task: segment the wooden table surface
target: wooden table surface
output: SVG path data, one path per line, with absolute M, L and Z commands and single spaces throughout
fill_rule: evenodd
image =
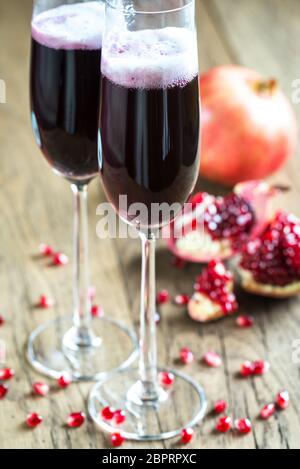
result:
M 6 324 L 0 330 L 0 338 L 7 344 L 7 365 L 15 367 L 16 373 L 9 394 L 0 404 L 0 448 L 108 448 L 109 444 L 104 434 L 90 422 L 77 430 L 68 430 L 64 424 L 65 416 L 73 410 L 84 410 L 90 384 L 75 384 L 65 391 L 51 394 L 47 399 L 34 399 L 30 394 L 31 384 L 40 377 L 28 366 L 24 356 L 24 346 L 29 332 L 40 323 L 71 310 L 71 265 L 61 269 L 50 269 L 34 258 L 41 240 L 59 247 L 71 256 L 71 194 L 66 182 L 52 174 L 35 144 L 30 127 L 28 101 L 28 82 L 31 0 L 0 0 L 0 76 L 7 84 L 7 103 L 0 106 L 0 313 L 6 317 Z M 219 369 L 207 369 L 197 361 L 185 370 L 204 386 L 211 405 L 218 398 L 228 399 L 233 416 L 251 416 L 253 423 L 253 433 L 240 438 L 230 434 L 223 436 L 213 431 L 215 419 L 208 415 L 197 429 L 197 436 L 190 448 L 300 448 L 300 367 L 292 361 L 293 341 L 300 338 L 300 299 L 278 302 L 241 295 L 241 311 L 255 315 L 255 326 L 249 330 L 236 329 L 233 318 L 202 326 L 190 321 L 184 311 L 170 304 L 162 308 L 162 320 L 158 329 L 160 363 L 173 365 L 181 346 L 190 345 L 199 359 L 206 350 L 213 349 L 222 355 L 225 365 Z M 287 95 L 291 97 L 293 80 L 299 78 L 300 1 L 294 0 L 202 0 L 197 7 L 202 71 L 216 65 L 235 62 L 258 70 L 268 77 L 278 77 Z M 99 240 L 96 236 L 96 205 L 105 199 L 98 180 L 91 183 L 89 208 L 90 228 L 91 275 L 97 289 L 97 300 L 112 317 L 121 319 L 133 328 L 138 324 L 140 243 L 130 240 Z M 190 292 L 199 267 L 190 265 L 183 272 L 170 267 L 171 256 L 162 244 L 158 251 L 157 280 L 158 288 L 167 288 L 173 296 L 176 292 Z M 275 180 L 292 185 L 292 190 L 284 199 L 285 206 L 300 215 L 299 159 L 295 157 Z M 257 418 L 258 410 L 283 388 L 288 388 L 291 398 L 290 408 L 264 423 Z M 271 371 L 263 377 L 253 380 L 239 380 L 236 374 L 243 359 L 267 358 L 271 364 Z M 36 431 L 28 431 L 23 424 L 27 412 L 39 411 L 46 420 Z M 35 310 L 32 306 L 43 292 L 57 299 L 57 307 L 48 311 Z M 140 444 L 128 442 L 124 448 L 175 448 L 176 440 L 163 443 Z M 300 121 L 300 104 L 294 106 Z

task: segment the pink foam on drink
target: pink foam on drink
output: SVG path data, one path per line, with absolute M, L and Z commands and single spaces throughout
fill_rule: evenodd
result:
M 102 42 L 102 32 L 104 24 L 104 15 L 105 9 L 104 4 L 94 1 L 89 2 L 71 4 L 69 5 L 63 5 L 59 7 L 45 11 L 35 16 L 32 22 L 32 37 L 41 44 L 50 48 L 59 49 L 81 49 L 96 50 L 101 48 Z
M 147 89 L 164 88 L 176 86 L 184 86 L 198 74 L 198 59 L 195 32 L 186 29 L 173 27 L 162 28 L 164 29 L 134 31 L 114 30 L 106 36 L 102 46 L 102 74 L 115 83 L 128 88 L 142 88 Z

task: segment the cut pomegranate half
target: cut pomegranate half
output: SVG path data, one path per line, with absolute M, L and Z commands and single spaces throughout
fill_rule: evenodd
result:
M 273 187 L 262 181 L 251 181 L 236 185 L 233 192 L 224 197 L 217 197 L 204 193 L 198 193 L 191 200 L 189 206 L 184 209 L 183 213 L 179 216 L 167 227 L 162 232 L 169 248 L 174 254 L 178 258 L 191 262 L 205 263 L 216 257 L 224 260 L 229 258 L 240 251 L 242 246 L 248 239 L 258 235 L 265 227 L 271 217 L 271 200 L 280 191 L 280 187 Z
M 222 262 L 217 260 L 212 260 L 197 278 L 194 286 L 195 292 L 188 304 L 188 312 L 191 318 L 200 322 L 205 322 L 221 318 L 221 317 L 235 313 L 238 308 L 236 298 L 233 292 L 233 275 L 227 270 Z
M 258 236 L 245 244 L 243 248 L 240 264 L 238 268 L 242 287 L 247 291 L 255 294 L 277 298 L 286 298 L 291 297 L 300 293 L 300 219 L 290 214 L 279 211 L 275 215 L 270 223 L 266 226 L 264 231 Z

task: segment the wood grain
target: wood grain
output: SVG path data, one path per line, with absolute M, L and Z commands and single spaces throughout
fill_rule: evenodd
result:
M 0 339 L 7 343 L 7 364 L 17 369 L 8 397 L 0 403 L 0 448 L 108 448 L 107 438 L 91 422 L 76 431 L 71 431 L 63 425 L 68 412 L 84 409 L 90 384 L 73 385 L 65 391 L 52 391 L 48 399 L 35 399 L 30 394 L 31 385 L 38 377 L 27 364 L 24 357 L 24 347 L 28 334 L 37 324 L 71 310 L 71 271 L 69 266 L 63 269 L 49 269 L 42 260 L 36 260 L 37 247 L 41 241 L 49 242 L 71 255 L 71 194 L 67 184 L 53 174 L 36 147 L 31 134 L 28 104 L 28 79 L 31 0 L 0 1 L 0 44 L 5 44 L 0 56 L 0 78 L 7 82 L 7 103 L 0 106 L 0 311 L 8 321 L 0 331 Z M 173 366 L 180 347 L 189 344 L 199 359 L 185 370 L 203 385 L 211 403 L 220 397 L 229 400 L 231 413 L 236 417 L 251 416 L 253 423 L 253 433 L 241 439 L 233 435 L 221 436 L 214 432 L 215 418 L 209 414 L 197 429 L 197 436 L 191 446 L 197 448 L 300 448 L 300 379 L 299 366 L 292 363 L 292 341 L 300 338 L 300 303 L 298 299 L 281 302 L 270 301 L 239 294 L 241 310 L 255 316 L 255 328 L 244 331 L 237 329 L 233 318 L 212 324 L 201 326 L 189 320 L 184 310 L 169 304 L 161 309 L 162 320 L 158 328 L 160 362 Z M 291 83 L 299 74 L 300 3 L 296 0 L 238 0 L 202 0 L 197 6 L 201 66 L 203 71 L 218 64 L 234 62 L 257 69 L 267 76 L 278 76 L 287 95 L 291 96 Z M 136 327 L 138 323 L 140 260 L 140 247 L 138 241 L 118 240 L 98 240 L 95 233 L 97 204 L 105 199 L 98 180 L 90 186 L 90 230 L 91 276 L 97 288 L 98 299 L 110 315 Z M 171 256 L 161 242 L 157 254 L 157 288 L 168 288 L 171 294 L 191 292 L 193 279 L 199 271 L 199 266 L 189 266 L 183 271 L 170 267 Z M 292 185 L 293 190 L 282 201 L 300 216 L 299 158 L 295 158 L 275 180 Z M 290 390 L 291 406 L 266 423 L 256 418 L 260 407 L 273 399 L 275 393 L 285 386 Z M 265 358 L 271 362 L 271 371 L 264 377 L 253 380 L 241 380 L 236 375 L 242 360 Z M 206 368 L 198 362 L 203 353 L 210 349 L 222 353 L 225 366 L 216 370 Z M 28 431 L 23 424 L 27 412 L 39 411 L 46 419 L 37 431 Z M 34 309 L 33 305 L 42 292 L 57 298 L 57 307 L 45 312 Z M 124 447 L 150 448 L 177 447 L 176 441 L 143 445 L 129 442 Z M 300 105 L 294 107 L 300 121 Z

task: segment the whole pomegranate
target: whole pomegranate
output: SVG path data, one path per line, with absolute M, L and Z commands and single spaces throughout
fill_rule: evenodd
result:
M 200 78 L 202 114 L 202 135 L 201 175 L 209 179 L 230 187 L 241 181 L 265 178 L 281 167 L 289 157 L 295 153 L 297 145 L 297 125 L 295 115 L 290 104 L 275 80 L 265 80 L 255 71 L 234 65 L 226 65 L 212 69 Z

